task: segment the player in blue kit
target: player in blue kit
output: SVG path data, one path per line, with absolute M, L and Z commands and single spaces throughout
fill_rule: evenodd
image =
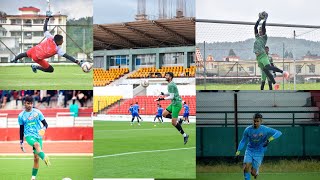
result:
M 253 117 L 253 125 L 250 126 L 245 129 L 243 135 L 242 140 L 241 140 L 236 153 L 236 157 L 240 156 L 240 152 L 248 141 L 249 141 L 247 145 L 243 162 L 244 179 L 246 180 L 250 180 L 250 175 L 249 170 L 251 165 L 252 165 L 251 170 L 251 175 L 256 179 L 259 173 L 259 168 L 261 165 L 264 155 L 264 153 L 267 149 L 268 144 L 273 140 L 281 136 L 282 134 L 281 132 L 275 129 L 262 125 L 261 126 L 262 120 L 262 115 L 258 113 L 256 113 Z
M 182 100 L 184 111 L 184 113 L 182 118 L 179 118 L 179 119 L 178 123 L 181 124 L 184 122 L 182 121 L 186 121 L 189 123 L 187 124 L 191 124 L 189 122 L 189 107 L 184 100 L 183 102 Z
M 188 124 L 190 124 L 189 121 L 189 107 L 185 101 L 183 103 L 184 113 L 183 116 L 185 122 L 186 120 Z
M 25 105 L 25 110 L 20 113 L 18 117 L 18 121 L 20 126 L 20 147 L 23 152 L 25 152 L 23 141 L 24 141 L 24 137 L 29 145 L 33 147 L 34 159 L 34 163 L 32 171 L 32 176 L 31 180 L 35 180 L 38 172 L 39 166 L 39 157 L 44 161 L 47 166 L 49 166 L 50 162 L 48 156 L 43 152 L 42 137 L 44 136 L 45 132 L 48 127 L 48 125 L 43 115 L 40 110 L 32 108 L 33 106 L 33 98 L 30 96 L 26 96 L 25 98 L 24 107 Z M 41 122 L 42 124 L 44 126 L 41 126 Z
M 157 113 L 154 119 L 154 124 L 157 117 L 158 120 L 160 120 L 158 121 L 163 123 L 162 112 L 163 114 L 163 109 L 160 104 L 158 104 L 157 111 Z M 161 121 L 160 119 L 161 117 Z
M 139 114 L 139 111 L 140 109 L 137 101 L 136 104 L 133 105 L 134 110 L 137 112 L 137 118 L 138 118 L 142 121 L 143 121 Z
M 133 125 L 134 118 L 136 117 L 138 122 L 139 127 L 140 125 L 140 124 L 138 116 L 139 116 L 138 113 L 138 112 L 134 106 L 135 105 L 130 104 L 129 111 L 130 112 L 132 116 L 131 125 Z

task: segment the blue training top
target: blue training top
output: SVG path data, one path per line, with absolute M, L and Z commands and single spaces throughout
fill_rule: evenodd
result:
M 186 104 L 184 104 L 184 113 L 189 113 L 189 106 Z
M 139 112 L 139 105 L 138 104 L 134 104 L 133 106 L 133 110 L 137 112 Z
M 240 142 L 238 149 L 238 151 L 242 150 L 245 144 L 249 141 L 247 145 L 247 149 L 252 150 L 259 151 L 263 151 L 267 148 L 263 147 L 263 145 L 272 135 L 274 139 L 275 139 L 281 136 L 282 134 L 281 132 L 275 129 L 262 125 L 257 129 L 255 129 L 253 125 L 251 125 L 246 128 L 243 134 L 242 140 Z
M 162 116 L 163 110 L 163 108 L 162 107 L 158 107 L 157 112 L 157 114 L 158 116 Z

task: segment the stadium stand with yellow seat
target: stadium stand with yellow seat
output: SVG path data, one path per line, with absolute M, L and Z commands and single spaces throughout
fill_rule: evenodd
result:
M 105 70 L 101 68 L 94 68 L 93 72 L 93 82 L 94 86 L 105 86 L 109 84 L 115 80 L 119 78 L 128 73 L 129 73 L 129 68 L 114 68 L 107 70 Z
M 97 113 L 98 111 L 102 110 L 107 107 L 111 105 L 120 100 L 121 100 L 122 96 L 94 96 L 93 99 L 94 100 L 93 107 L 93 112 Z
M 128 110 L 130 106 L 130 104 L 135 104 L 137 101 L 140 107 L 140 112 L 138 112 L 142 115 L 155 115 L 157 107 L 157 102 L 153 101 L 158 98 L 156 97 L 158 96 L 137 96 L 133 98 L 123 101 L 120 106 L 117 104 L 110 106 L 107 111 L 107 114 L 129 114 Z M 192 95 L 188 96 L 182 96 L 182 100 L 187 102 L 188 105 L 190 110 L 190 115 L 195 117 L 196 113 L 196 96 Z M 165 109 L 170 103 L 170 101 L 160 101 L 161 106 Z M 180 115 L 183 115 L 184 110 L 183 109 L 180 111 Z
M 167 66 L 165 67 L 160 68 L 162 69 L 157 69 L 154 67 L 143 67 L 139 69 L 134 73 L 128 76 L 128 78 L 154 78 L 158 77 L 158 73 L 161 74 L 161 78 L 165 76 L 165 72 L 173 72 L 175 77 L 194 77 L 196 68 L 194 67 L 196 66 L 190 66 L 190 68 L 183 68 L 183 66 Z

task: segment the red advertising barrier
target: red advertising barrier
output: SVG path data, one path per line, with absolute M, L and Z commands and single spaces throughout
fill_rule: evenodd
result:
M 69 140 L 93 140 L 93 127 L 53 127 L 51 128 L 49 127 L 46 132 L 44 138 L 44 140 L 56 141 Z M 20 139 L 19 130 L 19 128 L 0 128 L 0 141 L 16 141 Z

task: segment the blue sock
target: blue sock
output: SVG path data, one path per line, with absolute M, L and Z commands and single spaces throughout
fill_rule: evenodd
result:
M 250 180 L 250 176 L 251 177 L 249 172 L 245 172 L 244 175 L 244 179 L 246 180 Z

